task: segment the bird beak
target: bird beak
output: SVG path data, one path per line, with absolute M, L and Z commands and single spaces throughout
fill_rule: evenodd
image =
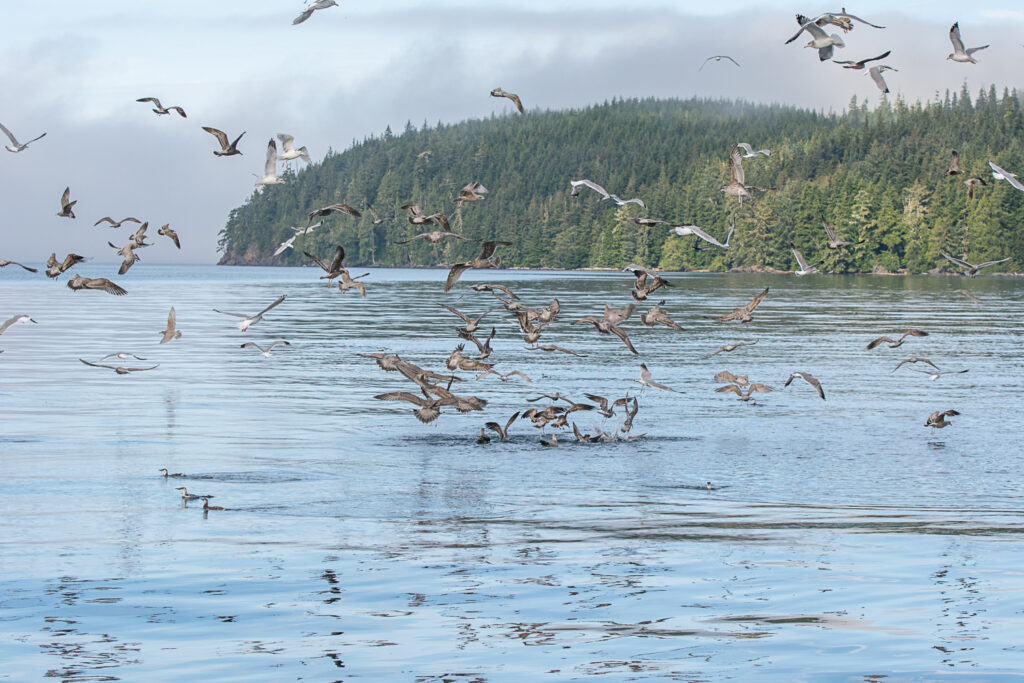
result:
M 29 319 L 30 322 L 38 324 L 34 319 L 30 318 Z

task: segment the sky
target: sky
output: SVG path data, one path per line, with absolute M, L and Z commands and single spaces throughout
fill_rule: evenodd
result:
M 715 3 L 663 0 L 345 0 L 295 27 L 290 22 L 306 4 L 298 0 L 50 1 L 5 6 L 6 31 L 0 49 L 0 120 L 22 140 L 48 134 L 19 155 L 0 150 L 0 258 L 41 262 L 52 252 L 84 254 L 101 263 L 119 258 L 105 243 L 125 244 L 128 231 L 92 226 L 101 216 L 136 216 L 156 227 L 169 222 L 182 238 L 180 253 L 163 237 L 139 255 L 147 262 L 211 263 L 217 261 L 216 241 L 230 211 L 252 196 L 255 172 L 262 174 L 267 139 L 288 132 L 318 160 L 390 125 L 450 122 L 511 112 L 509 101 L 488 97 L 494 86 L 519 93 L 528 109 L 574 109 L 618 97 L 738 98 L 840 112 L 853 97 L 875 104 L 881 95 L 865 72 L 846 71 L 802 47 L 807 38 L 783 45 L 796 29 L 795 10 L 811 16 L 837 7 L 794 6 L 780 1 Z M 863 0 L 847 9 L 886 30 L 857 25 L 835 59 L 861 59 L 893 50 L 884 63 L 900 70 L 886 74 L 892 97 L 927 101 L 966 84 L 972 93 L 991 84 L 1024 90 L 1024 11 L 1018 1 L 989 0 L 970 7 L 959 1 L 902 2 Z M 950 63 L 949 26 L 959 20 L 966 46 L 992 45 L 976 55 L 979 65 Z M 215 140 L 200 128 L 218 127 L 233 137 L 245 130 L 241 157 L 215 158 Z M 157 116 L 135 99 L 149 95 L 184 107 L 189 117 Z M 77 220 L 56 216 L 63 187 L 71 186 Z M 741 66 L 718 61 L 698 70 L 705 57 L 729 53 Z

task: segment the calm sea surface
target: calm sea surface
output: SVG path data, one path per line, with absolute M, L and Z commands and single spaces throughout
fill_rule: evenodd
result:
M 450 295 L 441 294 L 444 271 L 372 270 L 366 298 L 324 287 L 314 270 L 139 265 L 119 279 L 129 296 L 84 292 L 9 267 L 0 272 L 0 320 L 26 312 L 40 324 L 17 324 L 0 337 L 0 483 L 0 680 L 474 681 L 665 680 L 1019 680 L 1024 674 L 1024 420 L 1022 416 L 1024 281 L 1002 278 L 914 278 L 679 274 L 654 296 L 686 330 L 644 329 L 637 316 L 622 325 L 642 355 L 634 358 L 617 339 L 568 322 L 630 301 L 631 276 L 611 273 L 469 272 Z M 373 394 L 416 387 L 354 354 L 385 349 L 437 372 L 457 343 L 457 319 L 437 304 L 451 304 L 498 327 L 491 359 L 503 373 L 519 368 L 533 380 L 464 377 L 452 390 L 488 399 L 483 413 L 444 413 L 435 425 L 420 425 L 408 404 L 374 401 Z M 557 391 L 583 401 L 583 392 L 640 398 L 631 442 L 577 444 L 568 431 L 556 449 L 540 447 L 541 432 L 520 419 L 508 443 L 475 444 L 481 425 L 532 406 L 525 399 Z M 557 295 L 562 314 L 541 336 L 583 356 L 525 350 L 515 322 L 489 294 L 469 292 L 466 282 L 507 283 L 529 306 L 542 307 Z M 775 387 L 753 406 L 712 390 L 721 369 Z M 123 376 L 79 363 L 118 351 L 136 353 L 157 370 Z M 251 314 L 285 293 L 288 299 L 244 335 L 212 308 Z M 749 327 L 711 321 L 771 286 Z M 914 327 L 931 333 L 898 349 L 865 350 L 868 340 Z M 944 369 L 970 371 L 931 380 L 895 363 L 909 356 L 925 356 Z M 183 485 L 229 509 L 204 514 L 194 502 L 183 508 L 176 487 Z M 617 429 L 622 418 L 573 413 L 582 432 Z M 802 381 L 782 389 L 789 373 L 800 369 L 822 380 L 826 402 Z M 171 304 L 177 309 L 181 340 L 157 344 Z M 957 409 L 952 426 L 934 432 L 923 424 L 931 411 Z M 642 360 L 673 394 L 636 385 Z M 289 339 L 267 359 L 238 345 Z M 701 359 L 725 343 L 755 340 L 758 345 Z M 109 275 L 116 267 L 84 263 L 82 275 Z M 955 290 L 967 286 L 981 300 L 978 306 Z M 160 466 L 188 476 L 165 481 Z

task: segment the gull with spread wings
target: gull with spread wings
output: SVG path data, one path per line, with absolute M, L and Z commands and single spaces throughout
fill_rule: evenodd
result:
M 977 265 L 973 265 L 964 260 L 955 258 L 941 251 L 943 257 L 955 265 L 963 269 L 963 275 L 970 277 L 975 277 L 981 269 L 994 265 L 1008 261 L 1011 257 L 985 262 Z
M 469 269 L 479 269 L 496 268 L 501 260 L 494 254 L 498 246 L 511 246 L 513 242 L 503 241 L 487 241 L 482 244 L 481 253 L 475 258 L 467 262 L 457 263 L 452 266 L 447 277 L 443 291 L 447 292 L 451 290 L 465 271 Z
M 250 326 L 261 321 L 266 313 L 280 304 L 286 299 L 286 295 L 281 295 L 278 299 L 257 313 L 252 315 L 234 313 L 222 311 L 218 309 L 212 309 L 216 312 L 234 317 L 243 318 L 236 325 L 241 332 L 246 332 Z
M 144 97 L 136 100 L 137 102 L 144 103 L 151 103 L 155 107 L 151 110 L 158 115 L 168 115 L 171 111 L 175 111 L 181 118 L 187 118 L 186 114 L 182 107 L 178 106 L 172 106 L 164 107 L 158 98 L 154 97 Z
M 966 49 L 962 40 L 958 21 L 952 25 L 949 34 L 949 38 L 953 46 L 954 52 L 947 56 L 947 60 L 951 60 L 956 62 L 977 64 L 977 62 L 973 57 L 974 53 L 981 50 L 987 49 L 989 45 Z
M 587 179 L 570 180 L 571 189 L 570 196 L 579 196 L 582 187 L 588 187 L 602 196 L 601 201 L 609 199 L 613 201 L 620 206 L 631 203 L 637 204 L 643 208 L 647 208 L 645 204 L 640 198 L 634 198 L 627 200 L 623 200 L 615 194 L 610 194 L 601 186 Z
M 593 324 L 600 334 L 613 334 L 619 338 L 633 354 L 638 354 L 625 332 L 619 328 L 618 324 L 629 318 L 635 310 L 637 304 L 631 303 L 624 309 L 611 309 L 606 302 L 603 317 L 587 316 L 571 323 L 572 325 Z
M 524 108 L 521 99 L 517 94 L 505 91 L 500 87 L 498 87 L 493 89 L 489 94 L 493 97 L 503 97 L 511 100 L 520 114 L 524 114 Z
M 13 153 L 18 153 L 24 150 L 32 143 L 40 139 L 46 135 L 45 132 L 37 137 L 24 143 L 20 143 L 16 138 L 12 132 L 1 123 L 0 124 L 0 129 L 9 139 L 11 144 L 5 146 L 6 150 Z
M 734 59 L 728 55 L 713 55 L 704 60 L 698 70 L 701 71 L 708 62 L 713 61 L 718 62 L 724 59 L 729 61 L 738 67 L 742 66 Z
M 716 318 L 716 322 L 727 322 L 737 320 L 742 323 L 746 324 L 752 321 L 752 313 L 768 294 L 770 288 L 768 286 L 743 307 L 734 308 L 730 313 Z

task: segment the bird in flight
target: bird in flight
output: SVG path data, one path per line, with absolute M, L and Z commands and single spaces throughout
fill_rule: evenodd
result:
M 70 188 L 67 186 L 61 197 L 61 209 L 57 214 L 57 216 L 66 218 L 75 219 L 76 217 L 73 211 L 73 208 L 77 201 L 69 201 L 70 195 Z
M 67 281 L 67 287 L 75 291 L 86 289 L 87 290 L 101 290 L 113 295 L 121 296 L 127 294 L 126 290 L 106 278 L 88 278 L 75 274 Z
M 794 372 L 789 377 L 784 384 L 784 388 L 789 386 L 794 379 L 801 379 L 810 385 L 815 389 L 822 400 L 825 400 L 825 395 L 819 380 L 818 380 L 810 374 L 805 372 Z
M 278 299 L 257 313 L 252 315 L 233 313 L 223 311 L 216 309 L 212 309 L 216 312 L 243 319 L 235 324 L 241 332 L 245 332 L 252 325 L 261 321 L 266 313 L 280 304 L 285 300 L 286 295 L 281 295 Z
M 26 149 L 28 145 L 40 139 L 46 135 L 46 132 L 24 143 L 20 143 L 16 138 L 12 132 L 1 123 L 0 124 L 0 129 L 8 138 L 11 144 L 5 146 L 6 150 L 13 153 L 18 153 Z
M 205 126 L 201 128 L 215 137 L 219 142 L 221 149 L 213 151 L 213 154 L 221 157 L 226 156 L 241 155 L 242 153 L 237 149 L 237 145 L 241 138 L 245 135 L 245 131 L 237 137 L 234 141 L 229 143 L 226 133 L 218 129 Z
M 571 188 L 570 196 L 578 196 L 580 192 L 581 187 L 587 187 L 602 195 L 602 200 L 610 199 L 620 206 L 631 203 L 637 204 L 643 208 L 647 208 L 645 204 L 640 198 L 634 198 L 627 200 L 623 200 L 616 195 L 608 193 L 603 187 L 587 179 L 570 180 Z
M 337 0 L 312 0 L 305 8 L 292 22 L 293 25 L 297 25 L 302 23 L 309 19 L 315 11 L 328 8 L 334 6 L 338 6 Z
M 279 340 L 271 343 L 268 347 L 264 348 L 253 342 L 248 342 L 241 345 L 240 348 L 254 348 L 264 357 L 270 357 L 272 350 L 278 346 L 290 346 L 290 342 L 283 340 Z
M 181 338 L 182 334 L 179 330 L 176 329 L 176 313 L 173 305 L 170 309 L 165 330 L 157 332 L 163 336 L 159 343 L 163 344 L 175 339 Z
M 949 34 L 949 38 L 953 46 L 954 52 L 947 56 L 947 60 L 951 60 L 956 62 L 978 64 L 972 55 L 976 52 L 988 48 L 989 45 L 966 49 L 962 40 L 958 21 L 952 25 Z
M 151 103 L 154 105 L 153 112 L 158 115 L 167 115 L 172 111 L 176 112 L 183 118 L 187 118 L 185 112 L 181 106 L 175 106 L 163 107 L 161 104 L 159 99 L 154 97 L 144 97 L 136 100 L 137 102 L 146 103 Z
M 524 114 L 524 108 L 520 97 L 516 94 L 505 91 L 500 87 L 497 87 L 490 92 L 491 97 L 503 97 L 511 100 L 520 114 Z
M 697 71 L 701 71 L 708 62 L 713 61 L 718 62 L 724 59 L 729 61 L 738 67 L 742 66 L 734 59 L 728 55 L 714 55 L 705 59 Z
M 717 322 L 727 322 L 737 320 L 745 324 L 752 322 L 752 314 L 758 305 L 762 302 L 769 292 L 769 287 L 766 287 L 763 291 L 753 298 L 749 303 L 742 307 L 734 308 L 732 312 L 723 316 L 716 318 Z
M 955 265 L 963 269 L 963 275 L 970 277 L 975 277 L 981 269 L 1010 260 L 1010 256 L 999 260 L 988 261 L 977 265 L 973 265 L 964 260 L 955 258 L 941 251 L 943 257 Z
M 890 55 L 891 51 L 887 51 L 878 56 L 857 61 L 853 61 L 845 60 L 847 61 L 832 60 L 836 64 L 843 65 L 843 69 L 861 70 L 865 69 L 868 62 L 877 61 L 885 58 Z

